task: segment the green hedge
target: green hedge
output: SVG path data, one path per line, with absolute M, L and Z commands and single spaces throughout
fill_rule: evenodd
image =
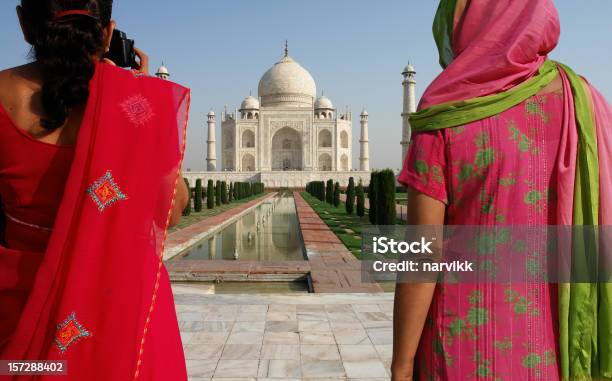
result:
M 203 195 L 202 180 L 197 178 L 196 182 L 194 198 L 194 208 L 195 212 L 201 212 L 203 207 L 202 202 Z
M 356 189 L 356 209 L 357 215 L 362 218 L 365 214 L 365 196 L 363 186 L 361 180 L 360 181 Z
M 337 207 L 340 205 L 340 187 L 339 182 L 336 182 L 334 186 L 333 203 L 334 206 Z
M 394 225 L 396 221 L 396 206 L 395 202 L 396 180 L 394 172 L 389 169 L 387 169 L 380 172 L 377 184 L 377 214 L 376 223 L 379 225 Z
M 380 172 L 376 171 L 371 172 L 370 182 L 368 190 L 369 210 L 369 222 L 373 225 L 377 225 L 377 203 L 378 203 L 377 199 L 378 187 L 379 173 Z
M 189 216 L 191 213 L 192 208 L 191 203 L 191 189 L 189 183 L 189 181 L 185 178 L 184 177 L 184 181 L 187 187 L 188 191 L 188 197 L 187 204 L 183 210 L 182 213 L 183 216 Z
M 354 178 L 350 176 L 349 180 L 349 184 L 347 189 L 346 202 L 345 201 L 346 210 L 347 214 L 352 215 L 354 211 L 355 197 L 355 189 Z
M 333 201 L 334 183 L 332 179 L 330 179 L 327 181 L 326 188 L 326 202 L 331 205 L 333 205 Z

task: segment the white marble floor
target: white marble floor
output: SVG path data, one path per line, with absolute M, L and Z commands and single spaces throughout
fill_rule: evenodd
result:
M 254 294 L 212 295 L 207 290 L 181 286 L 174 286 L 175 299 L 190 381 L 313 380 L 337 381 L 344 380 L 381 381 L 390 379 L 389 369 L 392 349 L 392 294 L 284 294 L 280 295 Z

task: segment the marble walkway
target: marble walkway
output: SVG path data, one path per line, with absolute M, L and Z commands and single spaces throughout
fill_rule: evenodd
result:
M 174 285 L 176 307 L 187 360 L 189 381 L 225 381 L 318 380 L 335 381 L 346 380 L 377 381 L 388 380 L 392 348 L 392 293 L 362 294 L 294 294 L 272 295 L 259 294 L 229 295 L 211 295 L 205 290 L 183 285 Z

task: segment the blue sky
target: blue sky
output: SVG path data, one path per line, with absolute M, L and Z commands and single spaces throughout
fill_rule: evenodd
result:
M 351 105 L 354 115 L 353 167 L 357 167 L 359 126 L 357 115 L 365 105 L 370 115 L 370 149 L 371 165 L 376 168 L 400 166 L 401 110 L 402 106 L 401 71 L 409 59 L 417 71 L 417 92 L 419 96 L 427 85 L 439 72 L 436 49 L 431 35 L 431 24 L 437 5 L 436 0 L 314 0 L 308 1 L 286 0 L 215 0 L 149 1 L 115 0 L 114 16 L 120 28 L 126 31 L 151 57 L 153 70 L 164 61 L 172 73 L 172 80 L 192 88 L 192 103 L 185 168 L 204 169 L 206 112 L 211 108 L 220 113 L 226 103 L 230 109 L 238 106 L 251 89 L 256 94 L 258 82 L 263 73 L 281 57 L 285 39 L 289 39 L 290 55 L 311 72 L 321 90 L 340 108 Z M 608 99 L 612 101 L 612 45 L 609 40 L 612 35 L 612 0 L 557 0 L 563 30 L 561 40 L 552 57 L 571 66 L 598 87 Z M 27 62 L 28 48 L 22 39 L 14 11 L 17 0 L 5 1 L 0 5 L 0 69 Z

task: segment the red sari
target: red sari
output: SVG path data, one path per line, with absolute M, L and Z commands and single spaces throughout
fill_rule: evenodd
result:
M 183 155 L 189 103 L 189 90 L 167 81 L 141 76 L 104 64 L 98 64 L 90 86 L 90 94 L 63 194 L 44 254 L 0 246 L 0 311 L 3 324 L 13 322 L 10 337 L 0 337 L 0 360 L 67 360 L 68 380 L 187 380 L 185 363 L 169 280 L 162 262 L 162 253 Z M 29 380 L 30 376 L 19 376 L 12 379 Z M 6 326 L 0 333 L 6 335 Z

